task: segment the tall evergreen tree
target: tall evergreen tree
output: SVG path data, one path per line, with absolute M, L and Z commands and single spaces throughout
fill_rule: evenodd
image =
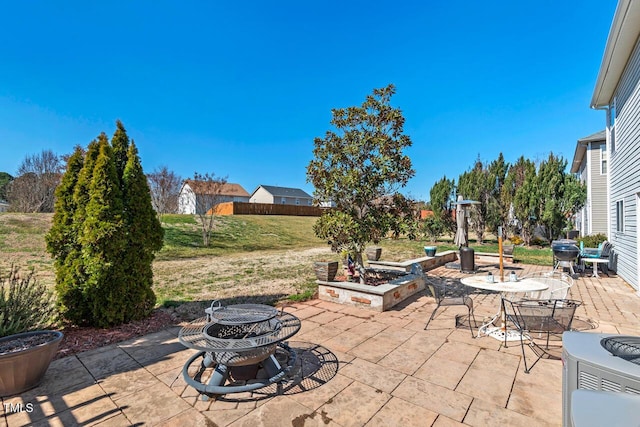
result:
M 561 201 L 564 191 L 564 178 L 567 161 L 562 158 L 550 153 L 547 159 L 541 163 L 538 172 L 539 204 L 538 211 L 540 212 L 539 221 L 545 228 L 549 241 L 558 237 L 564 225 L 564 218 Z
M 476 234 L 478 243 L 482 244 L 487 223 L 487 219 L 489 210 L 489 203 L 492 192 L 493 186 L 489 172 L 478 155 L 478 157 L 472 169 L 460 175 L 458 182 L 458 194 L 467 199 L 472 199 L 480 202 L 480 204 L 467 210 L 471 219 L 471 223 Z
M 539 181 L 537 177 L 536 168 L 534 162 L 521 158 L 516 165 L 520 168 L 522 183 L 520 186 L 515 188 L 513 202 L 515 217 L 519 220 L 521 227 L 521 235 L 526 245 L 530 245 L 533 234 L 534 228 L 537 223 L 539 214 Z
M 163 232 L 152 208 L 148 185 L 142 169 L 135 144 L 130 144 L 123 126 L 119 121 L 112 146 L 104 132 L 89 145 L 83 160 L 80 148 L 71 157 L 61 185 L 52 228 L 47 237 L 48 249 L 56 259 L 56 287 L 62 314 L 73 323 L 104 327 L 142 318 L 149 314 L 155 302 L 152 286 L 152 274 L 151 265 L 156 251 L 162 246 Z
M 152 262 L 155 257 L 154 253 L 162 248 L 164 232 L 152 206 L 149 187 L 139 159 L 138 152 L 134 142 L 128 148 L 127 161 L 123 175 L 125 210 L 125 221 L 127 229 L 127 245 L 123 253 L 124 257 L 123 261 L 129 285 L 127 290 L 129 306 L 127 312 L 135 319 L 146 317 L 150 312 L 155 303 L 155 295 L 152 289 L 153 276 L 152 269 Z
M 127 156 L 129 148 L 129 138 L 121 121 L 117 119 L 116 124 L 116 130 L 111 140 L 111 147 L 112 145 L 117 176 L 120 181 L 120 185 L 121 191 L 124 191 L 124 185 L 122 181 L 124 174 L 124 170 L 127 163 Z
M 80 249 L 77 239 L 76 227 L 74 221 L 74 214 L 76 210 L 75 192 L 80 173 L 84 165 L 84 152 L 80 147 L 76 147 L 75 151 L 67 160 L 66 172 L 63 176 L 60 184 L 56 189 L 56 199 L 52 226 L 45 238 L 48 251 L 54 259 L 54 266 L 56 274 L 56 289 L 60 296 L 59 303 L 61 311 L 65 314 L 66 306 L 77 299 L 82 300 L 82 294 L 71 286 L 77 274 L 74 272 L 80 257 Z
M 56 260 L 56 263 L 64 263 L 69 252 L 76 243 L 75 234 L 73 231 L 73 215 L 75 211 L 74 193 L 77 182 L 84 163 L 84 156 L 82 148 L 78 146 L 73 153 L 68 159 L 65 173 L 55 192 L 55 212 L 53 217 L 52 226 L 45 238 L 47 245 L 47 249 Z
M 427 225 L 431 228 L 430 234 L 437 235 L 440 229 L 450 234 L 455 232 L 456 225 L 452 215 L 452 202 L 454 199 L 455 187 L 455 183 L 453 179 L 448 179 L 445 175 L 440 180 L 436 182 L 430 190 L 430 206 L 435 219 L 434 221 L 427 221 Z
M 530 161 L 521 156 L 514 164 L 510 166 L 500 195 L 501 205 L 507 213 L 505 223 L 507 235 L 514 235 L 518 230 L 518 220 L 520 220 L 516 212 L 515 199 L 516 191 L 523 185 L 527 171 L 530 166 L 534 167 Z
M 98 139 L 91 142 L 87 148 L 82 167 L 78 173 L 77 180 L 73 188 L 68 190 L 73 192 L 71 203 L 66 206 L 74 210 L 68 214 L 72 222 L 69 228 L 69 232 L 71 244 L 64 259 L 59 259 L 55 253 L 51 253 L 56 259 L 55 265 L 60 265 L 56 272 L 56 291 L 58 295 L 58 303 L 61 314 L 66 318 L 76 324 L 88 324 L 92 316 L 86 294 L 86 282 L 87 278 L 86 263 L 79 240 L 80 234 L 86 219 L 86 207 L 90 199 L 89 189 L 91 182 L 95 163 L 99 153 L 99 138 L 107 138 L 103 133 Z M 64 181 L 67 174 L 73 171 L 72 169 L 65 172 Z
M 126 275 L 122 272 L 121 258 L 127 242 L 123 217 L 123 202 L 114 160 L 114 154 L 105 136 L 99 140 L 99 152 L 93 172 L 90 187 L 90 198 L 86 208 L 86 219 L 81 230 L 79 238 L 82 248 L 87 274 L 87 297 L 93 318 L 91 323 L 102 327 L 122 323 L 126 318 Z
M 487 227 L 497 235 L 498 227 L 503 227 L 507 225 L 509 210 L 509 206 L 504 206 L 501 202 L 501 194 L 506 178 L 509 165 L 505 160 L 503 154 L 500 152 L 498 158 L 489 164 L 488 168 L 489 176 L 489 184 L 490 188 L 487 222 Z

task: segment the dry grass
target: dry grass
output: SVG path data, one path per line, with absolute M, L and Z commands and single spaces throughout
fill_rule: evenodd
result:
M 51 226 L 52 214 L 37 214 L 3 213 L 0 216 L 0 269 L 6 272 L 12 264 L 17 266 L 23 271 L 33 268 L 37 275 L 38 280 L 48 286 L 53 286 L 55 279 L 53 268 L 53 261 L 46 251 L 46 245 L 44 239 L 44 235 Z
M 293 295 L 312 292 L 315 287 L 315 279 L 311 265 L 313 261 L 326 258 L 337 259 L 337 254 L 330 255 L 329 249 L 314 237 L 311 228 L 314 218 L 288 218 L 281 217 L 259 218 L 243 217 L 239 219 L 224 218 L 215 233 L 218 240 L 209 248 L 199 247 L 200 241 L 197 225 L 190 216 L 174 216 L 163 226 L 170 231 L 170 241 L 154 263 L 154 290 L 158 298 L 158 303 L 171 306 L 187 302 L 209 303 L 214 299 L 271 303 Z M 23 270 L 34 268 L 39 281 L 53 287 L 55 280 L 52 260 L 46 252 L 44 237 L 51 224 L 52 214 L 32 214 L 0 213 L 0 269 L 8 269 L 12 262 Z

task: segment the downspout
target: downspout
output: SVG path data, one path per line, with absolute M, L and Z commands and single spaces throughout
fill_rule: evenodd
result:
M 611 222 L 612 208 L 610 200 L 610 179 L 613 160 L 611 150 L 611 110 L 611 104 L 605 106 L 599 107 L 592 106 L 591 108 L 595 110 L 606 110 L 606 128 L 605 135 L 607 158 L 607 172 L 606 181 L 607 213 L 607 239 L 611 240 L 612 233 L 611 226 Z

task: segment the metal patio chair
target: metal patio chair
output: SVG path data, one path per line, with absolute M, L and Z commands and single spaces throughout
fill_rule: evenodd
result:
M 556 270 L 551 272 L 534 274 L 523 277 L 544 283 L 549 286 L 547 290 L 534 292 L 525 294 L 525 299 L 550 300 L 565 300 L 571 288 L 575 283 L 573 278 L 568 274 Z
M 525 373 L 529 373 L 530 371 L 540 359 L 560 359 L 560 355 L 553 352 L 553 350 L 559 350 L 558 346 L 551 348 L 549 344 L 552 337 L 557 341 L 561 340 L 563 332 L 571 330 L 571 326 L 576 309 L 581 305 L 580 301 L 564 299 L 538 300 L 526 300 L 514 301 L 503 299 L 507 320 L 514 325 L 520 334 L 520 342 L 524 364 Z M 528 366 L 525 349 L 525 342 L 537 357 L 532 364 Z
M 470 288 L 462 284 L 458 281 L 454 281 L 451 279 L 444 279 L 445 283 L 440 282 L 432 279 L 423 274 L 426 286 L 430 291 L 436 302 L 436 307 L 433 311 L 424 329 L 428 328 L 430 321 L 434 318 L 437 311 L 440 307 L 454 306 L 458 305 L 467 307 L 469 316 L 468 318 L 470 331 L 473 338 L 476 338 L 473 331 L 472 320 L 474 326 L 476 323 L 473 311 L 473 299 L 469 296 Z

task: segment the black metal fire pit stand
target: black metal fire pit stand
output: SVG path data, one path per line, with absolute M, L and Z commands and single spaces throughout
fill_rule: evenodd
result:
M 182 370 L 185 382 L 203 395 L 203 399 L 219 395 L 252 391 L 277 383 L 279 393 L 281 389 L 280 383 L 296 363 L 296 353 L 284 341 L 298 332 L 302 322 L 295 316 L 268 306 L 253 304 L 234 305 L 222 307 L 214 302 L 210 308 L 206 310 L 207 316 L 193 321 L 180 330 L 179 341 L 185 346 L 199 351 L 188 359 Z M 191 367 L 198 358 L 202 358 L 199 369 L 193 377 L 188 373 Z M 214 369 L 207 383 L 202 382 L 203 375 L 208 368 Z

